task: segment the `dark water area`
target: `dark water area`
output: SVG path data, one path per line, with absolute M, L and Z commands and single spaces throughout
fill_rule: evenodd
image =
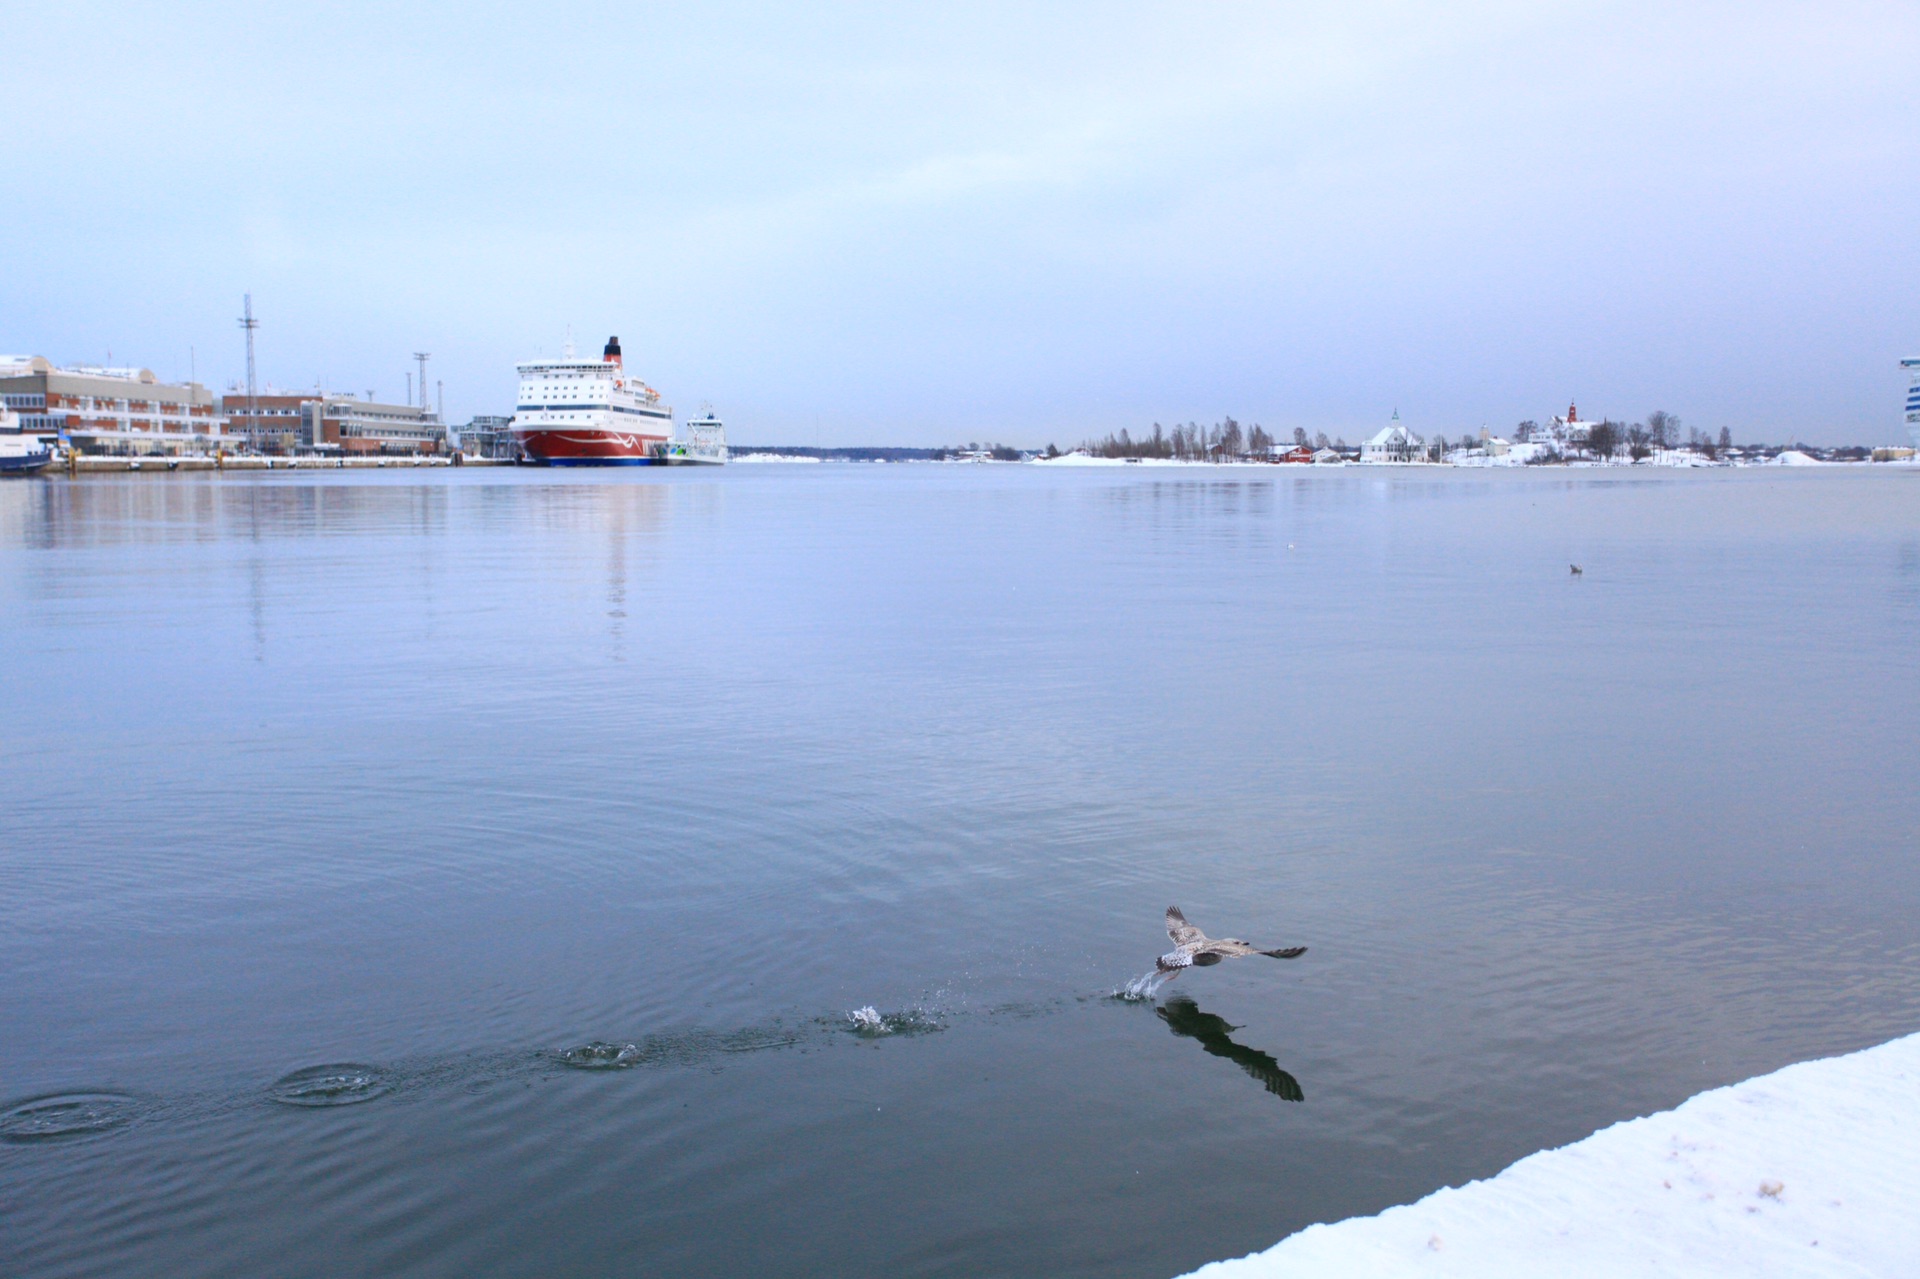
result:
M 739 465 L 716 472 L 138 476 L 0 483 L 0 1273 L 8 1276 L 1173 1275 L 1322 1221 L 1381 1210 L 1725 1082 L 1920 1029 L 1919 473 L 1900 469 L 1679 474 Z M 1311 949 L 1188 972 L 1149 1002 L 1111 997 L 1169 947 L 1160 915 L 1173 902 L 1210 933 Z

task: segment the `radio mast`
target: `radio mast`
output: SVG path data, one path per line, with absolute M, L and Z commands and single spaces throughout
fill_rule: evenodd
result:
M 426 363 L 431 358 L 430 353 L 420 352 L 415 352 L 412 357 L 417 361 L 419 368 L 419 377 L 418 384 L 420 391 L 419 404 L 423 411 L 423 417 L 432 408 L 426 395 L 427 381 L 425 374 Z
M 249 447 L 257 451 L 258 441 L 258 417 L 254 334 L 259 325 L 251 310 L 251 294 L 244 294 L 243 316 L 237 323 L 245 331 L 246 349 L 246 380 L 248 416 L 247 440 Z

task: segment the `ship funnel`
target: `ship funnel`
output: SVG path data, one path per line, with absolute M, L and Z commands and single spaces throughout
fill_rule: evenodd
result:
M 603 358 L 605 362 L 618 366 L 623 366 L 621 347 L 617 336 L 611 336 L 604 349 Z

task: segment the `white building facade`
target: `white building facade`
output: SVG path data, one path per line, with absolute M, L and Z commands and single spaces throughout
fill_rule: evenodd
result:
M 1396 409 L 1388 426 L 1362 443 L 1359 462 L 1371 464 L 1406 463 L 1424 460 L 1426 451 L 1424 441 L 1401 423 Z
M 62 437 L 83 454 L 164 454 L 203 453 L 230 446 L 228 425 L 209 389 L 198 383 L 163 383 L 148 369 L 89 366 L 60 367 L 39 356 L 0 356 L 0 403 L 19 414 L 23 431 Z

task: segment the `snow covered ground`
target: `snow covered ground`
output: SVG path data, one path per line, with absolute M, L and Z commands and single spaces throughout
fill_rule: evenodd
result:
M 1771 1074 L 1697 1095 L 1671 1111 L 1616 1124 L 1574 1144 L 1527 1157 L 1488 1180 L 1448 1189 L 1374 1216 L 1309 1227 L 1260 1254 L 1201 1267 L 1195 1279 L 1278 1279 L 1296 1276 L 1471 1276 L 1488 1279 L 1528 1276 L 1920 1276 L 1920 1033 L 1850 1055 L 1793 1065 Z

